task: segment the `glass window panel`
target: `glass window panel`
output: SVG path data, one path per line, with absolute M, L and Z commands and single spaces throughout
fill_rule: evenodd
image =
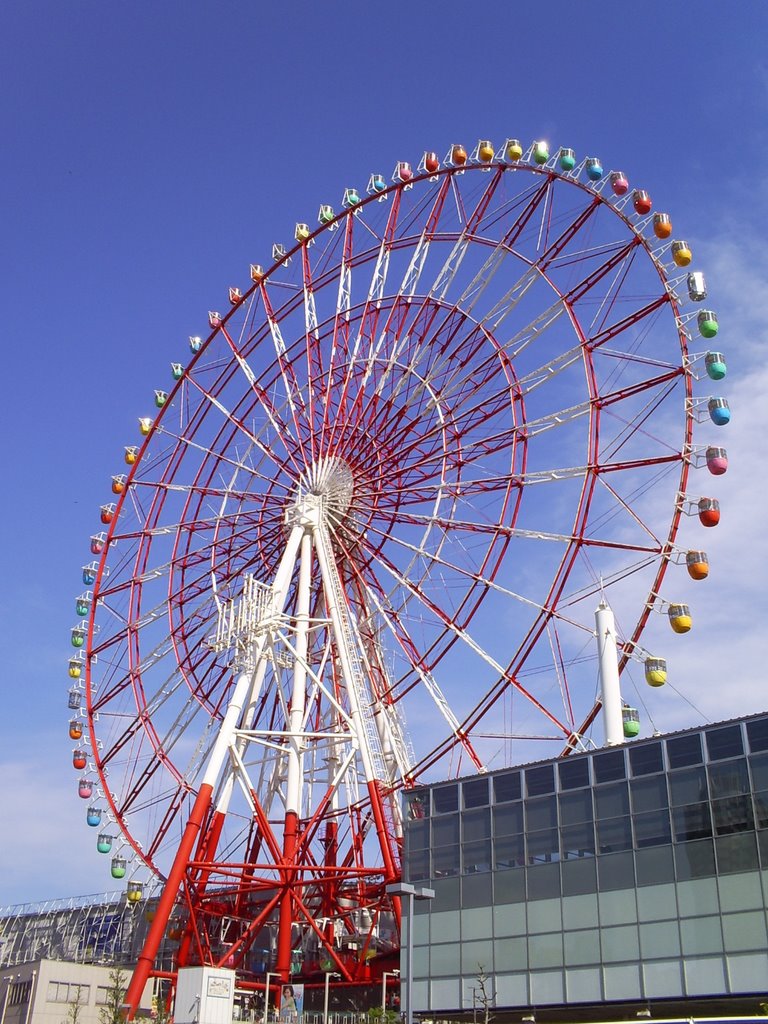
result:
M 635 864 L 638 886 L 652 885 L 666 883 L 674 881 L 674 864 L 672 846 L 657 846 L 659 847 L 638 850 L 635 855 Z
M 663 755 L 662 746 L 660 742 L 629 746 L 629 755 L 630 769 L 633 776 L 643 776 L 663 771 Z
M 426 849 L 430 846 L 430 838 L 429 821 L 427 819 L 420 821 L 412 821 L 409 825 L 406 833 L 409 852 L 410 851 Z
M 596 963 L 600 963 L 600 932 L 594 928 L 569 932 L 564 934 L 564 952 L 566 965 L 572 966 Z
M 491 844 L 489 839 L 481 842 L 463 843 L 462 847 L 463 869 L 464 873 L 472 873 L 490 871 L 491 865 Z
M 461 889 L 462 906 L 466 908 L 479 907 L 490 907 L 493 901 L 492 882 L 492 875 L 488 872 L 466 875 L 462 878 Z
M 433 877 L 440 877 L 457 875 L 459 872 L 459 847 L 457 846 L 435 849 L 432 856 L 433 862 Z
M 529 864 L 541 863 L 559 859 L 559 848 L 558 833 L 556 829 L 546 829 L 540 831 L 527 833 L 526 837 L 527 855 Z
M 768 753 L 762 753 L 760 754 L 754 754 L 749 757 L 749 761 L 752 778 L 752 788 L 756 790 L 768 789 Z
M 675 841 L 682 842 L 699 839 L 706 838 L 712 835 L 712 826 L 709 806 L 706 802 L 688 805 L 674 809 L 672 813 L 672 820 Z
M 756 827 L 761 829 L 768 828 L 768 790 L 762 790 L 764 791 L 755 793 L 753 798 L 755 819 Z
M 700 733 L 695 733 L 666 740 L 667 757 L 670 768 L 677 768 L 702 763 L 702 746 Z
M 669 816 L 667 810 L 659 810 L 636 815 L 633 817 L 636 847 L 641 848 L 650 847 L 669 843 L 671 839 Z
M 753 829 L 754 825 L 752 810 L 752 802 L 750 796 L 734 796 L 723 799 L 712 801 L 712 810 L 716 835 L 726 835 Z
M 517 771 L 507 773 L 493 776 L 493 783 L 494 801 L 497 803 L 504 803 L 521 799 L 521 773 Z
M 711 838 L 677 845 L 674 848 L 674 853 L 677 879 L 680 881 L 711 876 L 715 875 L 714 847 Z
M 720 874 L 724 874 L 754 870 L 758 867 L 757 847 L 754 833 L 739 835 L 732 835 L 715 838 L 715 847 L 718 870 Z
M 683 955 L 691 957 L 722 952 L 723 948 L 721 921 L 719 916 L 706 916 L 688 920 L 681 920 L 680 924 L 682 948 Z
M 418 851 L 416 852 L 411 852 L 405 860 L 404 866 L 407 872 L 407 880 L 410 881 L 422 880 L 430 877 L 430 860 L 428 851 Z
M 765 915 L 763 910 L 723 915 L 722 920 L 725 950 L 729 952 L 733 951 L 756 950 L 764 951 L 768 940 L 766 932 Z
M 601 853 L 609 853 L 632 849 L 632 837 L 630 817 L 620 817 L 597 822 L 598 848 Z
M 750 749 L 752 752 L 768 750 L 768 717 L 767 717 L 746 722 L 746 728 Z
M 481 778 L 479 779 L 469 780 L 462 783 L 462 789 L 463 803 L 465 808 L 473 808 L 486 806 L 489 802 L 488 778 Z
M 596 862 L 593 857 L 574 860 L 570 860 L 561 864 L 562 890 L 563 896 L 575 896 L 595 892 L 597 887 Z
M 452 943 L 448 944 L 433 944 L 430 951 L 430 972 L 434 977 L 456 975 L 460 973 L 460 955 L 461 947 L 459 943 Z
M 740 757 L 740 759 L 708 766 L 708 772 L 711 798 L 715 798 L 736 795 L 746 794 L 750 792 L 750 788 L 746 760 Z
M 762 865 L 763 870 L 768 870 L 768 831 L 757 832 L 758 845 L 761 867 Z
M 460 909 L 460 877 L 435 878 L 433 874 L 432 888 L 435 892 L 435 902 L 443 912 Z M 429 901 L 415 901 L 416 913 L 420 904 L 425 907 L 429 907 Z
M 593 755 L 593 770 L 595 783 L 601 783 L 622 779 L 626 777 L 626 769 L 623 749 L 617 749 Z
M 595 849 L 594 829 L 591 822 L 567 827 L 560 830 L 562 855 L 564 859 L 580 858 L 594 855 Z
M 568 825 L 592 820 L 592 796 L 591 789 L 562 793 L 559 796 L 560 820 L 562 825 Z
M 556 797 L 552 795 L 535 799 L 529 799 L 525 800 L 526 831 L 534 831 L 557 826 L 557 810 Z
M 523 866 L 525 862 L 524 837 L 520 835 L 511 837 L 501 837 L 494 840 L 493 848 L 494 854 L 494 867 L 501 869 Z
M 696 803 L 707 799 L 708 793 L 705 769 L 700 767 L 672 773 L 669 776 L 669 783 L 670 801 L 673 806 Z
M 515 834 L 523 832 L 523 814 L 522 803 L 517 803 L 500 806 L 493 808 L 493 825 L 494 835 L 498 836 Z
M 598 857 L 597 862 L 599 890 L 604 892 L 635 887 L 634 862 L 633 854 L 629 852 Z
M 633 811 L 640 812 L 666 808 L 668 803 L 666 780 L 663 775 L 649 778 L 633 779 L 630 783 L 630 792 Z
M 561 891 L 559 864 L 554 863 L 550 864 L 542 864 L 526 869 L 528 898 L 532 900 L 539 899 L 551 899 L 559 896 Z
M 405 798 L 406 808 L 406 817 L 409 821 L 422 819 L 429 816 L 429 795 L 428 791 L 420 791 L 406 794 Z
M 479 810 L 466 811 L 461 817 L 462 823 L 462 837 L 464 841 L 469 841 L 489 838 L 491 833 L 490 828 L 490 811 L 487 807 Z
M 554 792 L 554 765 L 548 764 L 534 768 L 530 768 L 525 770 L 526 792 L 526 796 L 535 796 L 542 795 Z
M 458 844 L 459 840 L 459 815 L 452 815 L 446 817 L 432 820 L 432 845 L 435 847 Z
M 529 936 L 528 945 L 529 965 L 531 969 L 538 969 L 562 966 L 563 962 L 563 951 L 562 936 L 560 932 L 533 935 Z
M 525 882 L 525 872 L 522 867 L 517 870 L 510 870 L 493 873 L 494 904 L 499 904 L 524 902 L 526 897 Z
M 713 761 L 722 760 L 743 754 L 743 742 L 740 724 L 736 724 L 710 729 L 705 732 L 705 737 L 709 759 Z
M 595 818 L 600 819 L 616 817 L 629 814 L 629 801 L 627 783 L 621 782 L 615 784 L 602 787 L 595 790 Z
M 589 771 L 590 759 L 586 757 L 580 758 L 569 758 L 560 762 L 558 766 L 559 781 L 561 790 L 570 790 L 588 787 L 590 783 Z
M 443 814 L 458 810 L 458 786 L 454 784 L 455 785 L 434 788 L 432 792 L 433 813 L 437 814 Z
M 639 938 L 637 925 L 624 925 L 620 926 L 601 929 L 602 957 L 604 963 L 627 961 L 636 961 L 639 957 Z

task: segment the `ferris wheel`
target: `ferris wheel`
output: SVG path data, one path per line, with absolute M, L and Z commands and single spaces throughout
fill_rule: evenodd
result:
M 711 437 L 731 417 L 726 399 L 707 393 L 726 373 L 724 355 L 706 348 L 719 329 L 702 272 L 691 269 L 692 252 L 645 192 L 594 158 L 510 139 L 498 150 L 488 141 L 396 164 L 392 178 L 373 173 L 365 190 L 347 187 L 339 208 L 320 206 L 317 228 L 298 222 L 291 244 L 276 243 L 264 265 L 252 264 L 248 288 L 230 287 L 225 312 L 210 311 L 206 336 L 196 335 L 125 452 L 85 566 L 69 667 L 74 761 L 100 852 L 112 854 L 112 874 L 132 879 L 128 899 L 141 899 L 140 866 L 167 881 L 129 1000 L 141 990 L 163 932 L 177 928 L 180 963 L 231 964 L 245 975 L 313 978 L 331 969 L 347 984 L 398 951 L 398 909 L 384 889 L 400 876 L 402 788 L 587 747 L 600 704 L 594 609 L 610 606 L 615 617 L 625 736 L 639 732 L 636 704 L 656 699 L 667 672 L 663 653 L 643 643 L 690 629 L 689 589 L 709 573 L 701 536 L 720 519 L 710 480 L 727 469 L 727 454 Z M 703 445 L 693 443 L 696 423 L 707 433 Z

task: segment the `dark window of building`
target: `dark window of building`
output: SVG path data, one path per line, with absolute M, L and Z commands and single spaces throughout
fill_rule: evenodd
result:
M 559 797 L 560 819 L 562 825 L 569 825 L 592 820 L 592 795 L 590 789 L 567 793 L 561 793 Z
M 406 817 L 408 821 L 420 820 L 429 816 L 429 792 L 420 792 L 410 793 L 405 795 L 406 811 Z
M 499 775 L 493 776 L 493 781 L 494 803 L 504 803 L 521 799 L 521 776 L 519 771 L 515 771 Z
M 561 890 L 559 864 L 543 864 L 526 869 L 528 900 L 554 898 L 559 897 Z
M 481 778 L 462 782 L 462 789 L 463 803 L 465 808 L 474 808 L 486 806 L 489 802 L 488 778 Z
M 715 876 L 714 846 L 711 838 L 677 845 L 674 848 L 674 855 L 677 879 L 681 881 L 704 877 Z
M 703 802 L 679 807 L 672 812 L 672 819 L 675 841 L 684 842 L 706 838 L 712 836 L 712 826 L 709 805 Z
M 529 799 L 525 800 L 526 831 L 533 831 L 557 826 L 557 810 L 556 797 L 552 795 L 535 799 Z
M 505 869 L 524 866 L 525 862 L 524 837 L 520 835 L 500 838 L 495 840 L 493 846 L 493 861 L 495 869 Z
M 462 824 L 462 839 L 466 842 L 490 838 L 491 833 L 490 812 L 489 808 L 484 808 L 466 812 L 461 816 Z
M 561 829 L 561 847 L 563 859 L 578 859 L 587 856 L 594 857 L 595 849 L 594 829 L 591 822 L 567 827 Z
M 559 859 L 559 848 L 558 833 L 556 829 L 547 829 L 537 832 L 531 832 L 526 835 L 527 858 L 528 864 L 537 864 Z
M 707 730 L 705 735 L 709 761 L 716 761 L 738 756 L 744 754 L 741 728 L 739 724 L 721 727 Z
M 623 749 L 617 749 L 593 755 L 593 771 L 595 783 L 602 783 L 623 779 L 627 776 Z
M 432 845 L 435 847 L 453 845 L 458 844 L 460 838 L 459 833 L 459 815 L 452 815 L 446 817 L 432 820 Z
M 757 790 L 768 789 L 768 753 L 762 753 L 749 756 L 750 769 L 752 777 L 752 789 Z
M 704 767 L 699 767 L 677 772 L 670 773 L 669 780 L 670 802 L 672 806 L 691 804 L 706 800 L 708 796 L 706 773 Z
M 668 802 L 666 780 L 664 776 L 650 778 L 635 779 L 630 782 L 630 791 L 632 808 L 634 812 L 640 812 L 667 808 Z
M 493 807 L 493 827 L 494 835 L 499 836 L 511 835 L 523 832 L 523 814 L 522 803 Z
M 448 813 L 458 810 L 458 786 L 454 784 L 450 786 L 438 787 L 432 790 L 433 813 L 438 814 Z
M 665 809 L 633 815 L 635 843 L 638 848 L 651 847 L 671 843 L 671 837 L 668 811 Z
M 554 792 L 554 765 L 548 764 L 537 767 L 525 770 L 526 790 L 526 796 L 535 796 L 542 795 Z
M 754 794 L 754 809 L 756 825 L 758 829 L 768 828 L 768 789 Z
M 412 822 L 406 832 L 406 838 L 409 851 L 413 851 L 427 849 L 430 844 L 429 820 L 424 820 L 417 822 Z
M 563 896 L 580 895 L 595 892 L 597 887 L 596 862 L 594 858 L 566 861 L 561 866 L 562 892 Z
M 462 850 L 463 870 L 464 874 L 490 871 L 491 865 L 491 844 L 489 839 L 482 842 L 462 843 Z
M 463 908 L 486 907 L 492 904 L 493 897 L 492 884 L 492 877 L 490 873 L 481 873 L 463 876 L 461 883 L 461 900 Z
M 715 831 L 715 835 L 725 835 L 754 829 L 754 821 L 752 811 L 752 802 L 750 796 L 744 796 L 735 796 L 712 801 L 712 808 Z
M 460 910 L 460 880 L 458 876 L 449 878 L 434 878 L 432 887 L 435 892 L 435 899 L 442 910 Z M 430 901 L 415 901 L 414 911 L 418 913 L 422 906 L 427 909 Z
M 595 790 L 595 817 L 599 819 L 616 817 L 629 814 L 629 800 L 627 782 L 622 782 L 599 788 Z
M 661 884 L 674 881 L 674 864 L 672 847 L 668 845 L 638 850 L 635 855 L 635 864 L 638 886 Z
M 718 873 L 725 874 L 755 870 L 758 866 L 757 847 L 754 833 L 740 835 L 732 835 L 716 838 L 715 845 Z
M 631 888 L 635 885 L 634 864 L 634 858 L 631 852 L 597 857 L 598 881 L 598 887 L 600 891 L 610 891 L 627 888 Z
M 768 870 L 768 831 L 757 833 L 757 837 L 760 860 L 763 870 Z
M 525 871 L 521 867 L 519 870 L 498 872 L 493 875 L 493 892 L 495 904 L 513 903 L 518 902 L 522 903 L 525 899 Z M 525 909 L 521 907 L 521 914 L 525 913 Z
M 433 877 L 441 877 L 457 875 L 459 872 L 459 845 L 432 850 L 433 870 Z
M 663 755 L 661 743 L 657 742 L 632 746 L 628 749 L 631 774 L 636 777 L 657 773 L 663 771 Z
M 404 863 L 407 873 L 407 881 L 413 881 L 422 880 L 430 877 L 429 851 L 410 851 Z
M 667 756 L 670 768 L 678 768 L 701 763 L 702 757 L 701 734 L 695 733 L 666 740 Z
M 561 790 L 567 790 L 578 789 L 589 786 L 590 782 L 589 773 L 590 759 L 585 757 L 579 758 L 569 758 L 559 763 L 558 768 L 559 781 Z
M 768 717 L 746 722 L 746 728 L 750 749 L 753 752 L 768 750 Z
M 725 763 L 713 764 L 708 767 L 710 794 L 713 799 L 733 795 L 742 795 L 750 792 L 750 788 L 746 760 L 741 758 Z
M 632 849 L 632 838 L 630 817 L 620 817 L 603 820 L 598 820 L 596 824 L 598 840 L 598 848 L 601 853 L 609 853 Z

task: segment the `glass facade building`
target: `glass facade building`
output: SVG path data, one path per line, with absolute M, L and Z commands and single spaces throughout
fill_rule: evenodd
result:
M 403 868 L 405 880 L 435 889 L 435 899 L 416 903 L 413 923 L 414 1011 L 435 1013 L 472 1009 L 479 972 L 488 975 L 496 1009 L 664 1001 L 694 1005 L 710 999 L 735 1003 L 751 995 L 764 999 L 768 985 L 768 714 L 554 760 L 416 789 L 407 793 Z

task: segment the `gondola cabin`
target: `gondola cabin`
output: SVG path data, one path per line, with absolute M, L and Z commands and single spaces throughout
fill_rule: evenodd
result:
M 665 684 L 667 679 L 667 667 L 665 659 L 654 657 L 647 657 L 644 663 L 644 671 L 646 683 L 652 687 L 659 687 Z
M 692 623 L 692 619 L 688 605 L 684 604 L 671 604 L 668 609 L 668 616 L 671 627 L 675 633 L 680 634 L 686 633 L 691 630 Z
M 618 197 L 624 196 L 627 192 L 629 188 L 628 180 L 624 173 L 620 171 L 611 172 L 610 179 L 611 188 L 614 194 Z
M 709 310 L 701 310 L 697 317 L 697 324 L 700 335 L 707 339 L 711 339 L 717 335 L 719 327 L 717 314 L 713 311 Z
M 709 568 L 708 557 L 706 552 L 698 550 L 691 550 L 686 553 L 686 566 L 689 576 L 693 579 L 699 581 L 705 579 L 709 574 Z
M 715 527 L 720 522 L 720 507 L 717 499 L 706 497 L 701 497 L 697 503 L 699 520 L 704 527 Z
M 139 448 L 136 446 L 126 446 L 124 450 L 124 460 L 126 464 L 130 466 L 135 464 L 138 458 Z
M 626 738 L 634 738 L 640 733 L 640 720 L 638 710 L 625 705 L 622 709 L 622 715 L 623 733 Z
M 81 771 L 87 766 L 87 756 L 85 751 L 79 749 L 73 750 L 72 759 L 73 766 L 77 771 Z
M 695 271 L 688 274 L 687 281 L 687 287 L 690 300 L 696 302 L 703 301 L 707 296 L 707 289 L 704 274 L 700 271 Z
M 159 409 L 163 407 L 166 403 L 168 399 L 168 393 L 162 390 L 155 390 L 154 394 L 154 398 L 155 406 Z
M 706 449 L 705 458 L 707 468 L 711 474 L 717 476 L 724 475 L 728 468 L 728 460 L 726 448 L 711 446 Z
M 720 426 L 726 425 L 730 420 L 731 414 L 728 402 L 726 399 L 719 397 L 711 397 L 708 402 L 708 410 L 710 418 L 715 425 Z
M 672 232 L 672 224 L 670 216 L 666 213 L 659 212 L 654 215 L 653 222 L 653 228 L 655 236 L 662 240 L 669 238 Z
M 91 599 L 90 595 L 82 595 L 76 599 L 76 614 L 81 617 L 87 616 L 91 606 Z
M 645 215 L 651 212 L 652 206 L 652 201 L 648 192 L 644 190 L 635 190 L 633 197 L 633 206 L 636 213 L 640 215 Z
M 342 202 L 346 208 L 350 208 L 359 204 L 361 200 L 359 194 L 355 188 L 347 188 L 344 193 Z M 378 191 L 383 191 L 383 189 L 375 189 Z
M 586 173 L 589 180 L 593 182 L 599 181 L 603 176 L 604 172 L 602 164 L 599 158 L 591 157 L 586 159 Z
M 106 539 L 105 534 L 101 533 L 97 535 L 93 535 L 90 539 L 90 550 L 93 555 L 100 555 L 104 550 Z
M 71 633 L 71 643 L 74 648 L 82 648 L 85 642 L 86 632 L 84 628 L 78 625 L 72 628 Z
M 98 567 L 96 563 L 92 563 L 82 568 L 82 580 L 85 585 L 92 585 L 96 579 Z
M 117 475 L 112 477 L 111 490 L 115 495 L 119 495 L 123 493 L 125 489 L 125 482 L 126 478 L 125 475 Z
M 257 264 L 250 264 L 250 276 L 252 280 L 256 283 L 260 283 L 263 279 L 265 275 L 264 271 L 262 266 Z
M 140 902 L 143 896 L 143 887 L 142 883 L 135 881 L 130 881 L 127 886 L 126 899 L 129 904 L 135 904 Z
M 171 369 L 172 377 L 174 381 L 178 381 L 182 379 L 184 375 L 184 366 L 179 363 L 171 363 Z
M 100 853 L 105 854 L 109 853 L 112 847 L 113 837 L 107 834 L 99 834 L 97 840 L 97 851 Z
M 93 793 L 93 784 L 91 780 L 83 777 L 78 784 L 78 796 L 82 799 L 90 799 Z
M 202 348 L 203 341 L 202 337 L 198 336 L 190 336 L 189 339 L 190 350 L 194 353 L 196 353 Z
M 490 140 L 483 140 L 478 143 L 477 156 L 479 161 L 486 164 L 491 162 L 494 158 L 495 152 L 493 144 Z
M 296 223 L 295 233 L 295 237 L 298 242 L 303 243 L 308 241 L 311 235 L 311 231 L 308 224 L 302 222 Z
M 675 265 L 682 268 L 687 266 L 691 263 L 692 257 L 692 252 L 687 241 L 677 240 L 671 244 L 671 253 L 673 261 Z
M 79 710 L 82 703 L 82 691 L 73 688 L 68 691 L 68 708 L 71 710 Z
M 77 679 L 81 677 L 83 662 L 80 657 L 74 657 L 68 660 L 68 673 L 70 678 Z
M 144 436 L 148 436 L 151 431 L 153 422 L 151 418 L 147 417 L 141 417 L 139 420 L 139 429 L 140 433 Z
M 432 151 L 428 152 L 425 152 L 423 159 L 423 164 L 424 168 L 427 173 L 434 173 L 439 169 L 440 161 L 437 153 Z
M 221 313 L 217 311 L 212 310 L 208 312 L 208 318 L 209 326 L 213 329 L 220 327 L 222 323 L 222 318 Z
M 727 368 L 724 355 L 719 352 L 707 352 L 705 356 L 705 366 L 707 374 L 711 380 L 721 380 L 726 376 Z
M 401 182 L 409 182 L 413 177 L 413 171 L 410 163 L 402 161 L 396 165 L 395 172 L 393 176 L 393 180 Z
M 321 225 L 328 225 L 334 218 L 334 212 L 333 207 L 327 204 L 320 205 L 318 216 L 318 220 Z
M 230 304 L 234 306 L 238 305 L 243 299 L 243 293 L 239 287 L 230 286 L 228 290 L 228 299 Z
M 127 866 L 125 858 L 120 856 L 115 856 L 112 861 L 111 866 L 111 873 L 112 877 L 117 879 L 125 877 Z
M 467 152 L 465 147 L 460 144 L 455 144 L 451 147 L 450 156 L 450 163 L 456 166 L 465 166 L 467 159 Z
M 561 171 L 570 172 L 575 167 L 576 161 L 576 156 L 574 150 L 569 148 L 561 148 L 559 154 L 558 161 Z
M 540 166 L 545 164 L 549 159 L 550 154 L 548 143 L 542 140 L 540 141 L 536 141 L 533 145 L 532 156 L 534 163 Z
M 69 722 L 69 737 L 73 740 L 79 740 L 83 734 L 83 722 L 79 719 L 74 719 Z
M 100 520 L 103 525 L 108 525 L 113 521 L 115 512 L 115 503 L 109 503 L 111 504 L 101 506 L 100 511 Z
M 88 826 L 92 827 L 96 827 L 101 823 L 102 817 L 102 810 L 99 808 L 90 806 L 87 808 L 86 821 Z
M 505 150 L 507 159 L 512 162 L 517 162 L 523 157 L 523 147 L 519 140 L 515 139 L 508 139 L 506 145 Z

